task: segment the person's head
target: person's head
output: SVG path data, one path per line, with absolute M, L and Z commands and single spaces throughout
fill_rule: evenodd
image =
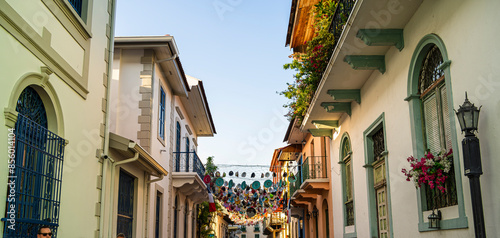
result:
M 50 228 L 51 227 L 45 226 L 41 226 L 38 230 L 37 234 L 37 238 L 43 238 L 52 237 L 52 232 Z
M 117 236 L 117 238 L 125 238 L 125 235 L 123 233 L 119 233 Z

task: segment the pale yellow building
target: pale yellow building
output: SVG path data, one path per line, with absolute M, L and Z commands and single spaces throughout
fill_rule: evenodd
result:
M 115 1 L 59 0 L 36 0 L 24 1 L 0 0 L 0 70 L 3 74 L 0 88 L 1 102 L 4 116 L 0 118 L 0 124 L 4 127 L 0 131 L 0 151 L 10 153 L 10 171 L 5 159 L 0 168 L 0 200 L 8 202 L 0 207 L 2 218 L 1 237 L 33 237 L 41 225 L 49 226 L 57 237 L 98 237 L 102 235 L 101 202 L 103 148 L 106 143 L 107 88 L 109 80 L 110 53 L 112 49 Z

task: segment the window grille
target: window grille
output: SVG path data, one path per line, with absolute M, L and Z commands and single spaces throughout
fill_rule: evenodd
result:
M 119 181 L 118 200 L 117 223 L 117 233 L 124 233 L 126 237 L 132 237 L 133 226 L 134 218 L 134 197 L 135 185 L 134 187 L 135 178 L 120 170 Z
M 373 143 L 374 161 L 376 161 L 380 159 L 381 158 L 381 154 L 385 151 L 385 147 L 384 138 L 383 128 L 380 128 L 372 137 Z
M 435 84 L 439 82 L 444 75 L 444 71 L 438 67 L 443 63 L 443 61 L 441 53 L 436 45 L 433 45 L 425 57 L 423 61 L 419 76 L 420 94 L 423 95 L 435 85 Z
M 59 219 L 60 203 L 65 140 L 47 129 L 47 117 L 43 103 L 37 92 L 32 87 L 27 87 L 21 94 L 17 102 L 16 110 L 19 114 L 15 126 L 15 169 L 13 177 L 7 179 L 15 183 L 15 201 L 7 200 L 6 207 L 14 206 L 15 224 L 15 230 L 9 229 L 6 219 L 11 217 L 2 218 L 4 222 L 3 238 L 36 237 L 36 233 L 39 227 L 43 225 L 49 226 L 56 238 Z

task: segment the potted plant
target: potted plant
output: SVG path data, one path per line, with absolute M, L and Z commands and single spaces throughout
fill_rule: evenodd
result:
M 444 185 L 449 173 L 452 166 L 452 149 L 448 152 L 443 151 L 435 155 L 429 152 L 423 157 L 418 160 L 411 156 L 406 159 L 410 164 L 411 169 L 408 170 L 405 168 L 402 169 L 402 173 L 406 176 L 406 181 L 413 181 L 416 187 L 420 187 L 424 184 L 426 184 L 432 189 L 436 188 L 443 193 L 445 193 L 446 189 Z

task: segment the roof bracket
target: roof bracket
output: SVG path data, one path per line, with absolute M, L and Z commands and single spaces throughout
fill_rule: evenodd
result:
M 344 57 L 344 62 L 347 62 L 353 69 L 358 70 L 379 70 L 382 74 L 385 73 L 386 69 L 385 62 L 385 56 L 383 55 L 348 55 Z
M 361 29 L 357 32 L 356 37 L 362 40 L 366 45 L 371 46 L 395 46 L 400 52 L 404 47 L 403 29 Z
M 361 101 L 360 90 L 361 89 L 345 89 L 343 90 L 337 89 L 333 90 L 328 90 L 327 92 L 333 99 L 334 100 L 338 101 L 342 100 L 351 101 L 356 101 L 359 105 Z

